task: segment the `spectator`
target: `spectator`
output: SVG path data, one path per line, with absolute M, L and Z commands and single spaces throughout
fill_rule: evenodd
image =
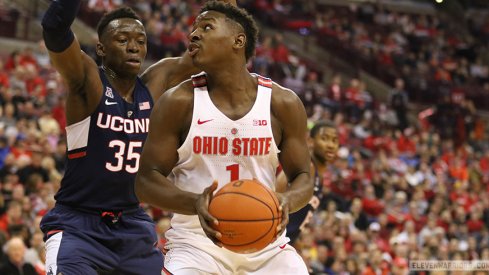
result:
M 389 102 L 391 108 L 395 111 L 398 123 L 398 128 L 402 131 L 409 126 L 407 115 L 408 109 L 408 95 L 404 88 L 404 80 L 398 78 L 395 82 L 395 88 L 390 91 L 389 96 L 388 102 Z
M 32 154 L 31 163 L 24 167 L 19 170 L 17 174 L 18 174 L 20 182 L 23 184 L 25 184 L 30 176 L 35 173 L 41 175 L 43 181 L 45 182 L 49 181 L 49 175 L 48 171 L 44 168 L 42 166 L 42 160 L 43 156 L 41 152 L 37 151 L 33 151 Z
M 13 226 L 16 225 L 20 225 L 24 223 L 24 221 L 22 218 L 22 206 L 20 202 L 15 200 L 12 200 L 8 202 L 7 211 L 1 216 L 0 217 L 0 231 L 1 231 L 8 236 L 8 229 Z
M 29 263 L 24 262 L 25 251 L 26 249 L 25 245 L 22 239 L 16 237 L 9 240 L 6 244 L 6 252 L 7 256 L 0 264 L 0 274 L 17 275 L 36 275 L 38 274 L 33 266 Z

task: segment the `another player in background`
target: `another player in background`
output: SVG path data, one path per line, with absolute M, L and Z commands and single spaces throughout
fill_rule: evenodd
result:
M 189 53 L 195 65 L 205 72 L 163 94 L 156 105 L 151 118 L 150 130 L 141 159 L 141 165 L 136 181 L 136 192 L 141 201 L 176 213 L 172 218 L 172 229 L 166 233 L 168 253 L 165 258 L 165 268 L 173 274 L 307 274 L 307 268 L 298 253 L 290 246 L 283 232 L 288 220 L 288 213 L 298 210 L 305 206 L 312 196 L 313 186 L 309 176 L 309 163 L 310 157 L 305 139 L 307 131 L 304 106 L 294 92 L 279 86 L 268 79 L 249 73 L 246 67 L 247 62 L 254 52 L 257 35 L 257 29 L 254 21 L 247 12 L 234 6 L 215 2 L 208 2 L 195 22 L 190 38 Z M 213 192 L 220 186 L 240 178 L 255 178 L 275 190 L 276 168 L 280 161 L 291 183 L 284 193 L 278 194 L 284 217 L 277 240 L 261 251 L 249 254 L 238 254 L 219 247 L 220 233 L 212 229 L 209 224 L 218 221 L 208 213 L 208 204 Z M 252 149 L 257 143 L 261 143 L 263 150 Z M 213 141 L 220 140 L 218 149 Z
M 113 271 L 125 274 L 161 274 L 163 264 L 161 251 L 155 247 L 157 240 L 154 223 L 140 206 L 134 190 L 135 175 L 138 170 L 140 153 L 148 131 L 150 111 L 153 105 L 153 97 L 138 77 L 139 72 L 147 52 L 145 28 L 136 14 L 130 8 L 121 8 L 108 13 L 101 19 L 97 28 L 99 40 L 95 51 L 102 59 L 102 66 L 98 67 L 96 63 L 80 49 L 79 43 L 70 29 L 80 5 L 80 0 L 56 0 L 51 3 L 42 21 L 44 39 L 53 65 L 63 77 L 68 89 L 66 105 L 68 158 L 65 174 L 55 198 L 57 202 L 55 207 L 43 217 L 41 225 L 46 241 L 46 274 L 95 274 L 99 271 Z
M 329 121 L 318 121 L 310 131 L 310 141 L 311 153 L 312 151 L 310 166 L 311 170 L 310 174 L 314 176 L 314 194 L 310 202 L 305 207 L 294 213 L 290 214 L 286 232 L 287 238 L 288 236 L 293 244 L 299 236 L 304 227 L 308 224 L 313 215 L 314 211 L 318 208 L 322 198 L 323 176 L 328 171 L 328 165 L 335 160 L 339 147 L 338 132 L 333 122 Z M 277 178 L 277 192 L 285 191 L 287 189 L 288 183 L 286 175 L 282 171 Z

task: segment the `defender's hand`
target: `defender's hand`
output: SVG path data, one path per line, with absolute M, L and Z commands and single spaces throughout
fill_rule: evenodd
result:
M 277 199 L 278 199 L 280 204 L 279 211 L 281 211 L 282 217 L 282 222 L 278 225 L 276 230 L 277 232 L 275 239 L 277 238 L 284 232 L 289 221 L 289 200 L 287 196 L 286 196 L 282 193 L 276 193 Z
M 209 239 L 214 242 L 217 246 L 222 247 L 222 245 L 219 239 L 222 237 L 221 233 L 215 230 L 211 227 L 211 224 L 218 224 L 218 220 L 209 213 L 208 210 L 209 204 L 214 192 L 217 188 L 218 184 L 215 180 L 209 187 L 207 187 L 199 197 L 196 203 L 196 208 L 197 214 L 199 218 L 200 223 L 205 233 Z

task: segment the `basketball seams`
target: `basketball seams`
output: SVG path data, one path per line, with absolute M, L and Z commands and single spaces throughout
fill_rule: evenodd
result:
M 280 219 L 277 217 L 278 218 L 262 219 L 252 219 L 240 220 L 224 219 L 220 219 L 216 217 L 219 221 L 228 222 L 259 222 L 270 221 L 274 221 Z
M 263 234 L 257 238 L 253 240 L 246 243 L 242 243 L 236 244 L 226 243 L 226 242 L 221 240 L 222 244 L 228 246 L 244 246 L 252 244 L 257 242 L 261 240 L 267 236 L 273 228 L 273 226 L 274 222 L 271 220 L 268 221 L 272 221 L 272 226 L 270 226 L 268 230 Z M 243 222 L 247 222 L 245 221 L 240 221 Z M 239 220 L 238 222 L 240 222 Z
M 236 253 L 249 253 L 261 250 L 273 240 L 276 234 L 276 227 L 281 222 L 282 214 L 279 210 L 279 204 L 278 199 L 272 191 L 256 179 L 243 179 L 230 182 L 216 192 L 209 202 L 209 211 L 220 223 L 212 227 L 223 234 L 223 238 L 220 240 L 224 247 Z M 220 214 L 224 215 L 225 219 L 219 218 Z M 227 198 L 222 196 L 228 194 Z
M 274 198 L 276 197 L 275 194 L 272 193 L 271 190 L 262 184 L 260 184 L 261 188 L 265 189 L 265 191 L 269 194 L 273 201 L 275 205 L 277 213 L 278 213 L 279 217 L 276 218 L 282 218 L 280 216 L 280 214 L 281 214 L 279 210 L 279 205 L 278 205 L 276 200 Z M 273 216 L 273 212 L 272 210 L 272 214 Z M 275 220 L 275 217 L 273 217 L 274 218 Z
M 227 194 L 237 194 L 242 195 L 249 198 L 253 199 L 261 203 L 269 209 L 271 213 L 272 217 L 271 219 L 262 219 L 265 220 L 272 220 L 276 219 L 272 208 L 265 202 L 257 198 L 245 193 L 237 192 L 224 192 L 212 197 L 214 198 Z M 249 221 L 247 220 L 239 220 L 242 221 Z M 254 220 L 249 220 L 252 221 Z

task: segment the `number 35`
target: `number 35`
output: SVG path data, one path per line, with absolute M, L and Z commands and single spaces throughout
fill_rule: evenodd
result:
M 129 173 L 137 173 L 139 166 L 140 153 L 133 151 L 137 148 L 142 147 L 142 142 L 138 141 L 134 141 L 129 143 L 129 148 L 128 146 L 127 154 L 124 156 L 126 145 L 123 141 L 118 140 L 114 140 L 109 143 L 109 148 L 116 148 L 115 158 L 117 162 L 114 166 L 112 163 L 107 162 L 105 167 L 110 171 L 114 172 L 118 172 L 124 169 Z M 134 160 L 134 165 L 126 164 L 124 167 L 124 158 L 127 161 Z

